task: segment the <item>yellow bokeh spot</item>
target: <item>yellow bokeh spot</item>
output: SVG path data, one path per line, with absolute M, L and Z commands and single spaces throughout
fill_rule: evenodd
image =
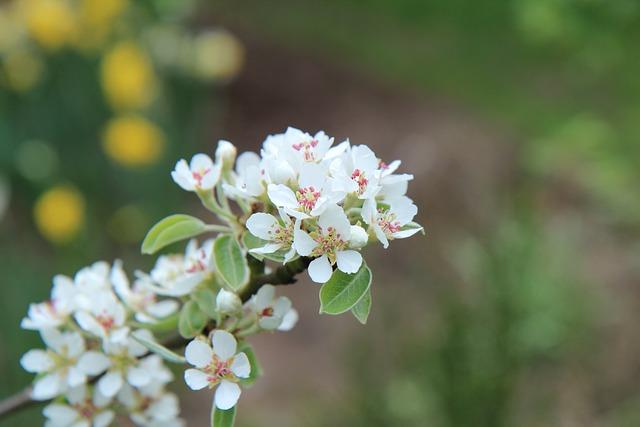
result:
M 34 209 L 34 218 L 38 229 L 42 235 L 50 241 L 56 244 L 63 244 L 73 240 L 83 226 L 85 218 L 85 206 L 84 199 L 78 191 L 68 186 L 57 186 L 43 193 L 36 202 Z
M 155 81 L 154 71 L 150 61 L 143 51 L 133 42 L 121 42 L 104 56 L 101 71 L 102 85 L 105 95 L 114 109 L 135 109 L 146 107 L 153 100 Z
M 231 34 L 225 31 L 210 31 L 199 35 L 194 40 L 194 71 L 198 77 L 208 80 L 227 80 L 237 75 L 240 71 L 244 62 L 244 49 L 240 41 Z
M 114 28 L 117 19 L 128 9 L 129 4 L 128 0 L 81 0 L 79 6 L 79 29 L 76 44 L 80 49 L 93 49 L 100 48 L 108 38 Z
M 73 39 L 76 28 L 75 16 L 71 5 L 65 0 L 20 0 L 19 7 L 26 23 L 27 29 L 31 37 L 44 47 L 51 50 L 56 50 Z
M 28 91 L 40 81 L 44 67 L 40 58 L 34 55 L 27 50 L 15 50 L 7 54 L 4 58 L 3 66 L 4 76 L 4 80 L 7 86 L 13 90 L 21 92 Z
M 155 163 L 162 155 L 165 143 L 163 133 L 156 125 L 142 117 L 130 115 L 112 119 L 107 125 L 104 134 L 104 149 L 108 156 L 122 165 L 128 167 L 139 167 L 149 165 Z

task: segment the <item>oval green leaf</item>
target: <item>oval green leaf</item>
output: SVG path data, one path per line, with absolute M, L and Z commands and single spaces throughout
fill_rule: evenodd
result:
M 142 254 L 152 254 L 165 247 L 170 244 L 199 235 L 206 231 L 206 224 L 197 218 L 188 215 L 180 214 L 176 214 L 165 218 L 152 227 L 147 234 L 142 244 Z
M 334 271 L 329 281 L 322 285 L 320 292 L 320 303 L 321 301 L 320 313 L 325 313 L 335 315 L 343 313 L 351 309 L 362 299 L 370 288 L 372 276 L 370 270 L 364 261 L 358 272 L 351 274 L 347 274 L 339 270 Z
M 200 334 L 200 333 L 205 326 L 207 321 L 207 317 L 200 309 L 195 301 L 188 301 L 182 308 L 178 324 L 178 328 L 180 335 L 184 338 L 192 338 Z
M 250 277 L 248 264 L 242 249 L 236 239 L 230 235 L 221 235 L 214 241 L 213 257 L 217 270 L 224 281 L 233 291 L 240 291 L 248 282 Z
M 240 382 L 243 387 L 251 386 L 262 374 L 262 368 L 258 361 L 257 357 L 252 346 L 244 340 L 238 347 L 238 352 L 243 352 L 246 354 L 250 364 L 251 369 L 249 377 L 247 378 L 240 379 Z
M 372 302 L 371 289 L 369 289 L 365 294 L 351 310 L 352 313 L 361 324 L 366 324 L 370 311 Z
M 213 290 L 205 288 L 206 289 L 198 289 L 191 294 L 192 299 L 196 302 L 200 310 L 210 318 L 216 318 L 217 314 L 216 307 L 216 294 Z
M 144 346 L 149 350 L 154 353 L 158 355 L 169 362 L 181 364 L 186 364 L 186 359 L 170 350 L 158 343 L 152 340 L 150 340 L 141 335 L 134 332 L 131 336 L 138 342 Z
M 222 410 L 217 408 L 214 403 L 211 415 L 211 427 L 233 427 L 235 421 L 236 411 L 236 406 L 228 410 Z

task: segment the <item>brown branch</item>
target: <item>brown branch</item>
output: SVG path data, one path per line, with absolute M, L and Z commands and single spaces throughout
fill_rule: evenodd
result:
M 244 302 L 248 301 L 264 284 L 281 285 L 290 285 L 296 282 L 296 275 L 306 270 L 311 260 L 307 258 L 298 258 L 298 259 L 282 266 L 281 266 L 271 273 L 258 276 L 254 278 L 240 294 L 240 298 Z M 0 401 L 0 419 L 4 418 L 14 413 L 31 407 L 36 405 L 41 402 L 31 399 L 32 386 L 28 386 L 21 391 Z M 163 340 L 161 344 L 168 348 L 175 349 L 184 347 L 188 341 L 179 335 L 175 335 Z M 92 379 L 92 382 L 96 381 L 99 377 Z

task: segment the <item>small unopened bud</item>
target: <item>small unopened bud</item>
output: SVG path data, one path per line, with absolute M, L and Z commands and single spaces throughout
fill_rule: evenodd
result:
M 233 144 L 228 141 L 224 140 L 219 140 L 217 148 L 215 153 L 216 163 L 221 164 L 224 169 L 231 169 L 235 161 L 237 153 L 237 149 Z
M 242 307 L 242 303 L 239 297 L 235 293 L 221 289 L 218 293 L 216 299 L 216 303 L 218 312 L 222 314 L 232 314 L 240 311 Z
M 368 242 L 368 235 L 366 231 L 361 227 L 357 225 L 351 225 L 351 237 L 348 245 L 352 248 L 357 249 L 364 247 Z

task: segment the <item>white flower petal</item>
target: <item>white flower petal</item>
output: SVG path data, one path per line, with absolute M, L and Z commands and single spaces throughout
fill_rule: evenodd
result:
M 95 416 L 93 420 L 93 426 L 91 427 L 106 427 L 110 425 L 114 419 L 115 418 L 115 414 L 112 410 L 108 410 L 100 413 Z
M 207 374 L 197 369 L 187 369 L 184 374 L 184 379 L 187 386 L 193 390 L 201 390 L 209 385 L 208 376 Z
M 273 232 L 275 227 L 279 225 L 278 220 L 272 215 L 264 213 L 255 213 L 247 220 L 246 224 L 247 228 L 253 235 L 258 237 L 264 240 L 270 241 L 274 240 Z
M 312 252 L 318 245 L 318 244 L 309 234 L 302 230 L 297 227 L 294 231 L 294 240 L 293 244 L 298 254 L 302 256 L 309 256 Z
M 222 410 L 227 410 L 235 406 L 241 394 L 241 390 L 238 384 L 223 380 L 217 388 L 215 394 L 215 406 Z
M 257 311 L 261 312 L 266 308 L 272 306 L 275 295 L 275 286 L 268 284 L 262 286 L 258 291 L 255 296 L 254 303 Z
M 262 247 L 252 249 L 248 252 L 254 253 L 261 254 L 271 254 L 277 251 L 282 248 L 283 245 L 279 243 L 271 243 L 267 244 Z
M 147 308 L 147 312 L 152 316 L 159 319 L 167 317 L 176 312 L 179 307 L 178 301 L 173 300 L 163 300 L 150 305 Z
M 213 168 L 214 164 L 211 158 L 205 154 L 199 153 L 193 156 L 190 162 L 189 166 L 191 171 L 197 172 Z
M 111 371 L 106 374 L 98 381 L 97 386 L 99 390 L 104 396 L 109 397 L 114 397 L 121 388 L 124 382 L 121 372 Z
M 223 360 L 227 360 L 236 354 L 237 342 L 234 336 L 228 332 L 223 330 L 216 330 L 213 334 L 212 339 L 213 351 L 219 358 Z
M 52 398 L 58 395 L 64 389 L 63 380 L 58 373 L 53 373 L 43 377 L 35 382 L 32 393 L 32 398 L 35 400 L 47 400 Z
M 338 251 L 336 254 L 336 259 L 338 268 L 342 271 L 349 274 L 356 273 L 359 269 L 362 263 L 362 257 L 360 253 L 354 250 L 347 250 L 345 251 Z
M 143 368 L 139 367 L 129 367 L 127 371 L 127 379 L 128 383 L 135 387 L 143 387 L 147 385 L 151 382 L 152 376 L 151 378 L 152 373 Z
M 67 374 L 67 383 L 69 387 L 75 387 L 86 383 L 87 377 L 85 373 L 77 367 L 69 367 Z
M 243 351 L 235 356 L 233 361 L 230 367 L 231 371 L 239 378 L 248 378 L 250 374 L 251 370 L 251 366 L 249 360 L 247 356 Z
M 54 366 L 54 362 L 45 350 L 38 349 L 34 349 L 29 351 L 23 355 L 20 361 L 21 366 L 28 372 L 33 373 L 49 372 Z
M 111 364 L 109 358 L 102 353 L 95 351 L 88 351 L 79 358 L 78 363 L 78 367 L 83 372 L 88 375 L 99 375 L 108 369 Z
M 199 368 L 202 368 L 206 366 L 212 361 L 213 355 L 213 351 L 209 345 L 203 341 L 197 339 L 190 342 L 187 346 L 185 350 L 185 357 L 188 362 L 193 365 Z
M 293 209 L 298 208 L 298 202 L 294 192 L 288 187 L 284 185 L 280 184 L 270 184 L 268 187 L 268 194 L 269 198 L 273 204 L 279 207 L 287 207 Z
M 314 282 L 319 283 L 324 283 L 328 281 L 333 273 L 332 268 L 327 256 L 323 254 L 323 256 L 315 259 L 309 264 L 308 271 L 309 275 Z
M 288 331 L 292 329 L 297 324 L 299 317 L 297 310 L 291 308 L 284 316 L 280 325 L 277 329 L 280 331 Z
M 60 425 L 64 426 L 67 425 L 71 425 L 71 423 L 79 418 L 79 413 L 71 407 L 67 405 L 59 404 L 54 403 L 47 406 L 43 409 L 43 415 L 50 420 L 54 422 L 56 426 Z

